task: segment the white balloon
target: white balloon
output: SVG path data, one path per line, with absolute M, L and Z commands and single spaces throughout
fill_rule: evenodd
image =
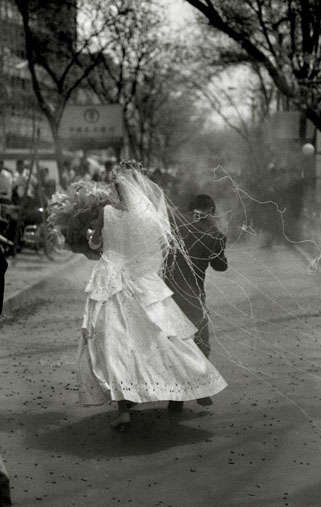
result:
M 314 146 L 310 143 L 307 143 L 302 146 L 302 153 L 305 155 L 309 156 L 314 154 L 315 150 Z

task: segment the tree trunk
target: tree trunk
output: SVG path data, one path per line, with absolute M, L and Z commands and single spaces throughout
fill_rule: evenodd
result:
M 50 126 L 53 138 L 55 155 L 58 171 L 59 180 L 58 182 L 59 184 L 62 180 L 63 166 L 63 149 L 62 140 L 59 134 L 59 126 L 52 122 L 50 122 Z

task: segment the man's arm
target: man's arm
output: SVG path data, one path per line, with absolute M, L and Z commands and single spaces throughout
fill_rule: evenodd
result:
M 213 252 L 209 259 L 211 267 L 216 271 L 225 271 L 228 266 L 227 257 L 226 259 L 225 252 L 226 238 L 222 233 L 217 233 L 213 239 Z

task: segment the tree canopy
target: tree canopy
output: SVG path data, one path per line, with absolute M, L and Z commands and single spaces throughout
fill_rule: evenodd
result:
M 182 123 L 182 109 L 191 111 L 194 98 L 190 97 L 190 106 L 186 109 L 186 100 L 181 98 L 187 88 L 179 78 L 182 66 L 182 49 L 164 23 L 164 13 L 159 5 L 152 1 L 146 2 L 139 0 L 112 0 L 105 4 L 95 0 L 90 7 L 96 10 L 102 20 L 109 19 L 97 42 L 96 49 L 102 56 L 100 63 L 90 75 L 88 81 L 95 92 L 102 102 L 117 103 L 122 104 L 126 132 L 132 155 L 141 160 L 148 166 L 156 162 L 154 155 L 166 165 L 169 153 L 175 143 L 180 144 L 191 131 L 188 125 L 190 118 L 185 114 Z M 181 130 L 187 127 L 181 137 L 174 133 L 174 125 L 181 121 Z M 107 50 L 103 50 L 107 43 Z M 121 12 L 126 14 L 121 16 Z
M 320 0 L 244 0 L 240 2 L 236 0 L 184 0 L 200 12 L 200 19 L 206 19 L 210 27 L 226 35 L 251 60 L 266 69 L 278 90 L 296 107 L 306 113 L 307 118 L 313 122 L 317 128 L 321 130 L 321 94 L 320 90 L 321 76 L 321 15 Z

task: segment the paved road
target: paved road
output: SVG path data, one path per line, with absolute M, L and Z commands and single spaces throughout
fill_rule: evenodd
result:
M 126 435 L 109 430 L 109 421 L 115 406 L 84 408 L 77 403 L 75 362 L 79 327 L 84 299 L 82 291 L 91 267 L 89 262 L 52 279 L 36 304 L 5 318 L 1 332 L 0 388 L 2 396 L 0 423 L 1 450 L 11 477 L 14 505 L 26 507 L 41 505 L 48 507 L 92 506 L 105 507 L 114 505 L 140 507 L 277 507 L 281 506 L 320 507 L 321 380 L 320 299 L 320 275 L 309 276 L 307 265 L 292 250 L 276 249 L 271 252 L 255 249 L 253 245 L 238 245 L 229 249 L 230 268 L 225 274 L 212 274 L 208 281 L 209 305 L 213 324 L 212 359 L 229 383 L 229 387 L 215 398 L 213 407 L 204 410 L 193 402 L 188 403 L 183 414 L 175 417 L 169 415 L 164 404 L 146 404 L 133 411 L 133 427 Z

